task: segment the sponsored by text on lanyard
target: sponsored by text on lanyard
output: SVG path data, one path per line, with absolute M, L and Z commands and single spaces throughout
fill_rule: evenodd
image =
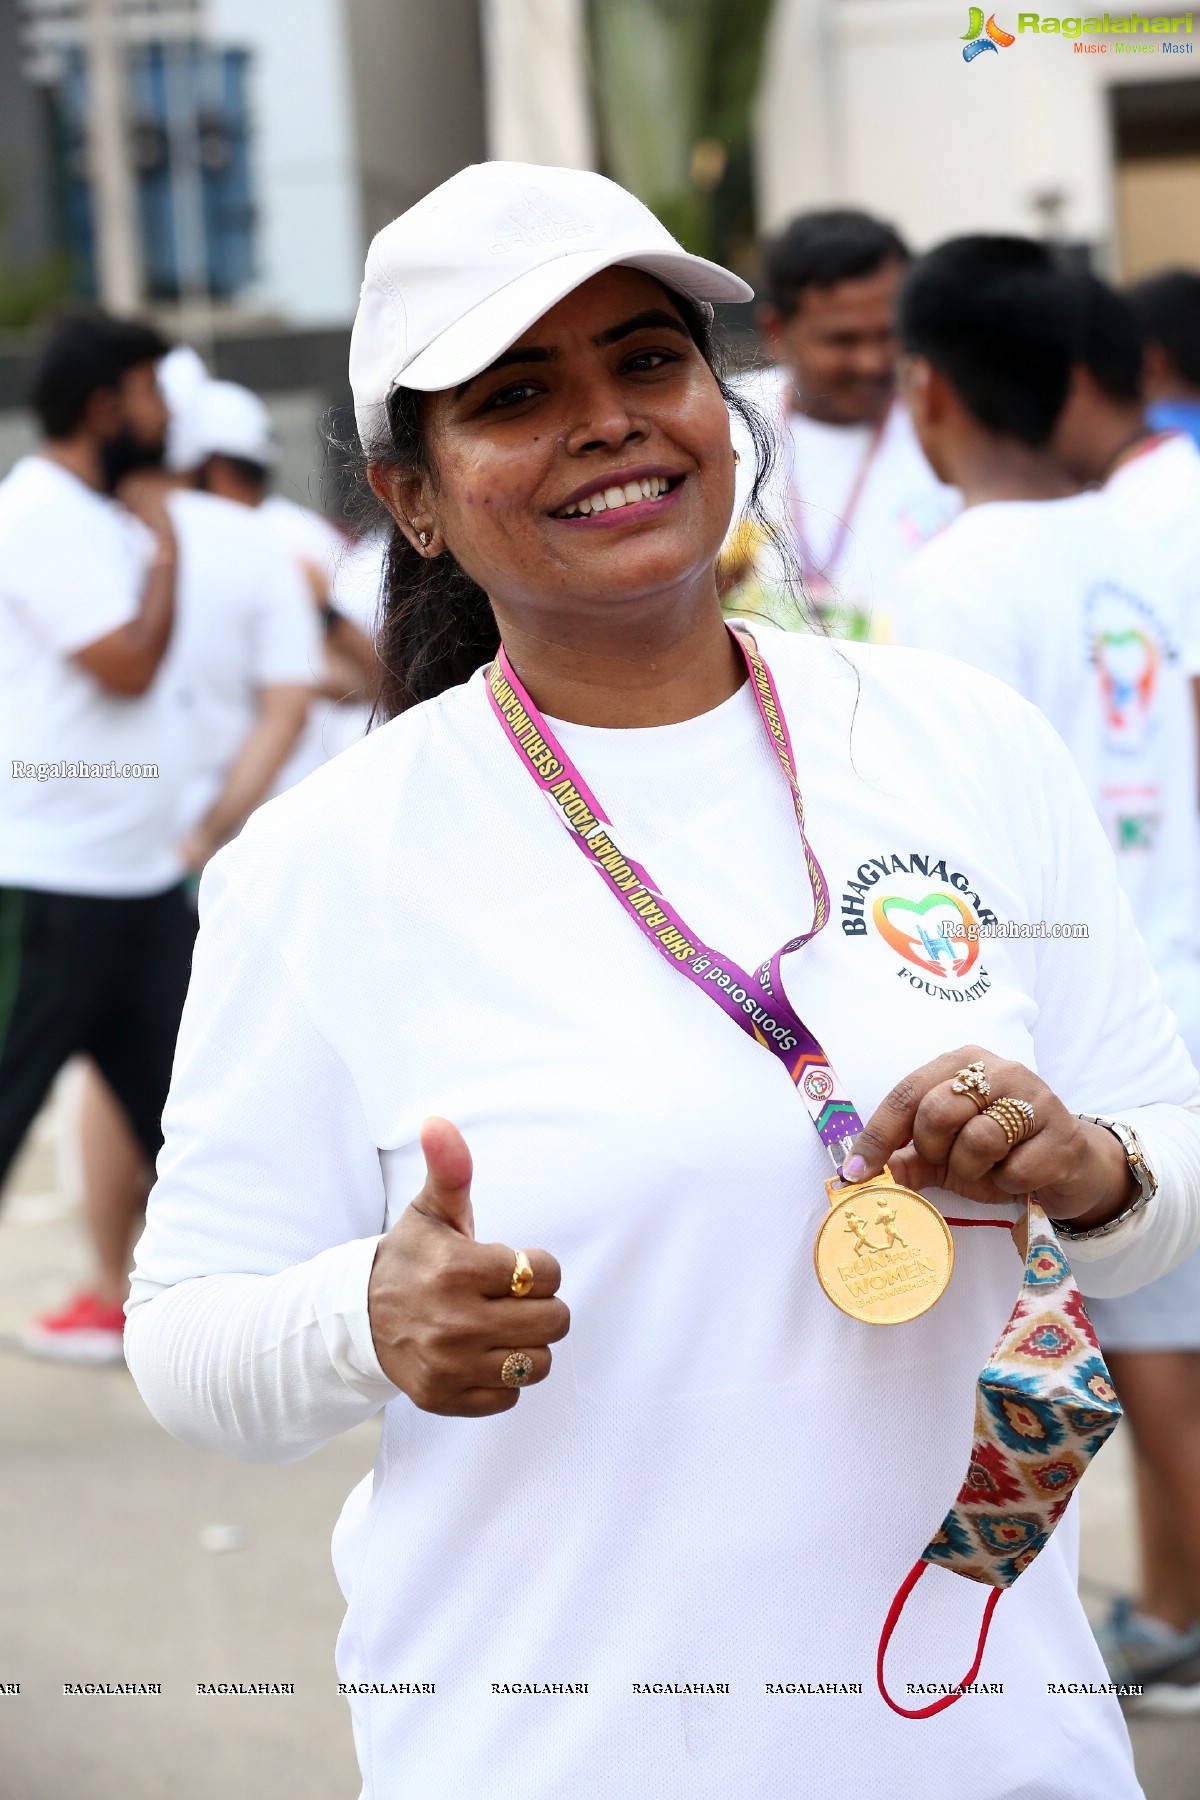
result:
M 804 946 L 824 927 L 830 915 L 830 889 L 805 833 L 803 806 L 787 724 L 772 676 L 747 633 L 730 629 L 748 667 L 752 693 L 791 793 L 814 902 L 813 924 L 808 931 L 788 941 L 752 976 L 729 956 L 704 943 L 671 906 L 643 867 L 622 853 L 612 837 L 608 816 L 520 683 L 502 646 L 488 674 L 488 697 L 507 738 L 579 847 L 637 926 L 660 953 L 712 999 L 749 1035 L 781 1061 L 802 1097 L 835 1171 L 839 1171 L 850 1140 L 863 1128 L 821 1045 L 787 1001 L 779 969 L 782 957 Z
M 877 1647 L 877 1688 L 891 1710 L 912 1721 L 935 1716 L 971 1691 L 983 1657 L 991 1618 L 1000 1597 L 1044 1547 L 1083 1468 L 1115 1426 L 1121 1411 L 1068 1265 L 1047 1220 L 1030 1196 L 1026 1218 L 1025 1271 L 1017 1304 L 976 1384 L 975 1443 L 965 1484 L 888 1608 Z M 785 998 L 780 975 L 780 958 L 810 942 L 830 917 L 829 887 L 808 841 L 791 740 L 774 682 L 749 633 L 732 631 L 750 673 L 752 693 L 791 793 L 814 900 L 812 928 L 784 945 L 752 977 L 732 959 L 704 944 L 665 900 L 643 868 L 623 855 L 611 836 L 607 816 L 513 672 L 502 647 L 487 676 L 490 702 L 510 742 L 580 848 L 654 947 L 786 1066 L 837 1172 L 860 1122 L 820 1045 Z M 828 1296 L 846 1313 L 866 1323 L 899 1323 L 925 1312 L 943 1292 L 953 1267 L 954 1245 L 946 1222 L 929 1200 L 894 1182 L 886 1168 L 882 1177 L 851 1184 L 832 1176 L 826 1184 L 831 1206 L 818 1232 L 814 1255 L 817 1277 Z M 885 1657 L 905 1603 L 927 1568 L 937 1566 L 991 1587 L 969 1673 L 931 1703 L 913 1708 L 892 1699 L 885 1676 Z M 962 1220 L 955 1223 L 1008 1226 L 1009 1220 Z M 999 1494 L 997 1468 L 1009 1484 Z M 886 1244 L 870 1241 L 882 1229 Z M 1014 1446 L 1023 1454 L 1005 1462 Z
M 825 1186 L 831 1209 L 821 1224 L 814 1249 L 815 1273 L 826 1294 L 843 1312 L 867 1324 L 899 1324 L 918 1316 L 934 1304 L 948 1284 L 953 1265 L 953 1239 L 943 1217 L 930 1200 L 894 1182 L 889 1170 L 863 1183 L 846 1183 L 840 1173 L 851 1140 L 862 1130 L 861 1120 L 819 1042 L 788 1001 L 781 978 L 781 958 L 809 943 L 828 921 L 831 909 L 829 887 L 807 837 L 792 744 L 775 683 L 748 630 L 729 628 L 746 663 L 753 697 L 791 794 L 814 903 L 811 929 L 789 940 L 752 975 L 731 957 L 705 943 L 670 905 L 647 872 L 615 843 L 607 814 L 521 684 L 501 646 L 487 676 L 489 700 L 510 744 L 578 847 L 653 947 L 714 1002 L 745 1032 L 780 1061 L 800 1095 L 833 1167 Z M 877 1272 L 881 1258 L 889 1273 Z

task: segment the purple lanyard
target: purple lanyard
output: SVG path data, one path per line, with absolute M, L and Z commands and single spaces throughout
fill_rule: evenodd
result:
M 804 576 L 811 586 L 831 587 L 833 578 L 829 572 L 837 570 L 872 467 L 880 450 L 894 411 L 894 401 L 888 407 L 872 434 L 855 474 L 823 564 L 818 564 L 803 523 L 803 506 L 795 479 L 795 445 L 791 443 L 787 467 L 788 506 L 794 542 Z M 784 434 L 790 437 L 790 419 L 792 384 L 788 380 L 781 393 L 782 413 L 781 424 Z
M 487 676 L 489 700 L 507 738 L 582 852 L 653 946 L 728 1014 L 741 1029 L 780 1060 L 801 1096 L 835 1169 L 839 1171 L 850 1140 L 863 1128 L 853 1104 L 841 1094 L 840 1083 L 818 1040 L 794 1011 L 782 989 L 781 958 L 805 945 L 824 927 L 830 915 L 830 889 L 807 838 L 791 740 L 775 684 L 748 631 L 730 629 L 749 669 L 752 693 L 791 792 L 814 903 L 811 930 L 786 942 L 752 977 L 733 959 L 707 946 L 671 907 L 645 869 L 622 853 L 611 836 L 609 818 L 523 688 L 501 646 Z

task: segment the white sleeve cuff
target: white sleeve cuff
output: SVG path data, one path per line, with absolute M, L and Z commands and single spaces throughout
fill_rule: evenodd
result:
M 365 1397 L 386 1402 L 402 1391 L 383 1372 L 375 1349 L 368 1308 L 368 1285 L 380 1234 L 341 1245 L 317 1257 L 311 1266 L 318 1274 L 314 1296 L 314 1306 L 332 1365 L 347 1386 Z
M 1115 1298 L 1151 1282 L 1178 1265 L 1200 1245 L 1200 1089 L 1189 1101 L 1179 1105 L 1162 1103 L 1122 1110 L 1120 1120 L 1134 1129 L 1159 1183 L 1155 1198 L 1113 1231 L 1091 1238 L 1062 1240 L 1082 1292 L 1098 1298 Z
M 127 1308 L 126 1359 L 149 1411 L 168 1432 L 195 1448 L 216 1451 L 250 1461 L 276 1463 L 296 1460 L 373 1415 L 401 1392 L 382 1372 L 374 1349 L 367 1307 L 368 1282 L 378 1235 L 333 1246 L 308 1261 L 271 1274 L 219 1272 L 162 1286 L 135 1275 Z

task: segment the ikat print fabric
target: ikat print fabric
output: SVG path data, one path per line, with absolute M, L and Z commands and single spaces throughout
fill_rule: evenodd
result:
M 1015 1307 L 977 1383 L 974 1443 L 964 1485 L 921 1559 L 997 1588 L 1009 1587 L 1044 1548 L 1086 1466 L 1114 1430 L 1122 1411 L 1069 1263 L 1044 1212 L 1031 1201 L 1023 1282 Z

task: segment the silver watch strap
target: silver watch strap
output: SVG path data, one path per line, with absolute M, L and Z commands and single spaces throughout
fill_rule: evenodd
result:
M 1131 1127 L 1104 1117 L 1080 1114 L 1081 1119 L 1109 1130 L 1121 1143 L 1129 1169 L 1138 1184 L 1139 1192 L 1130 1205 L 1112 1219 L 1094 1227 L 1081 1230 L 1073 1227 L 1069 1221 L 1049 1220 L 1057 1234 L 1074 1241 L 1084 1241 L 1110 1234 L 1147 1206 L 1157 1190 L 1157 1182 L 1147 1162 L 1136 1134 Z

